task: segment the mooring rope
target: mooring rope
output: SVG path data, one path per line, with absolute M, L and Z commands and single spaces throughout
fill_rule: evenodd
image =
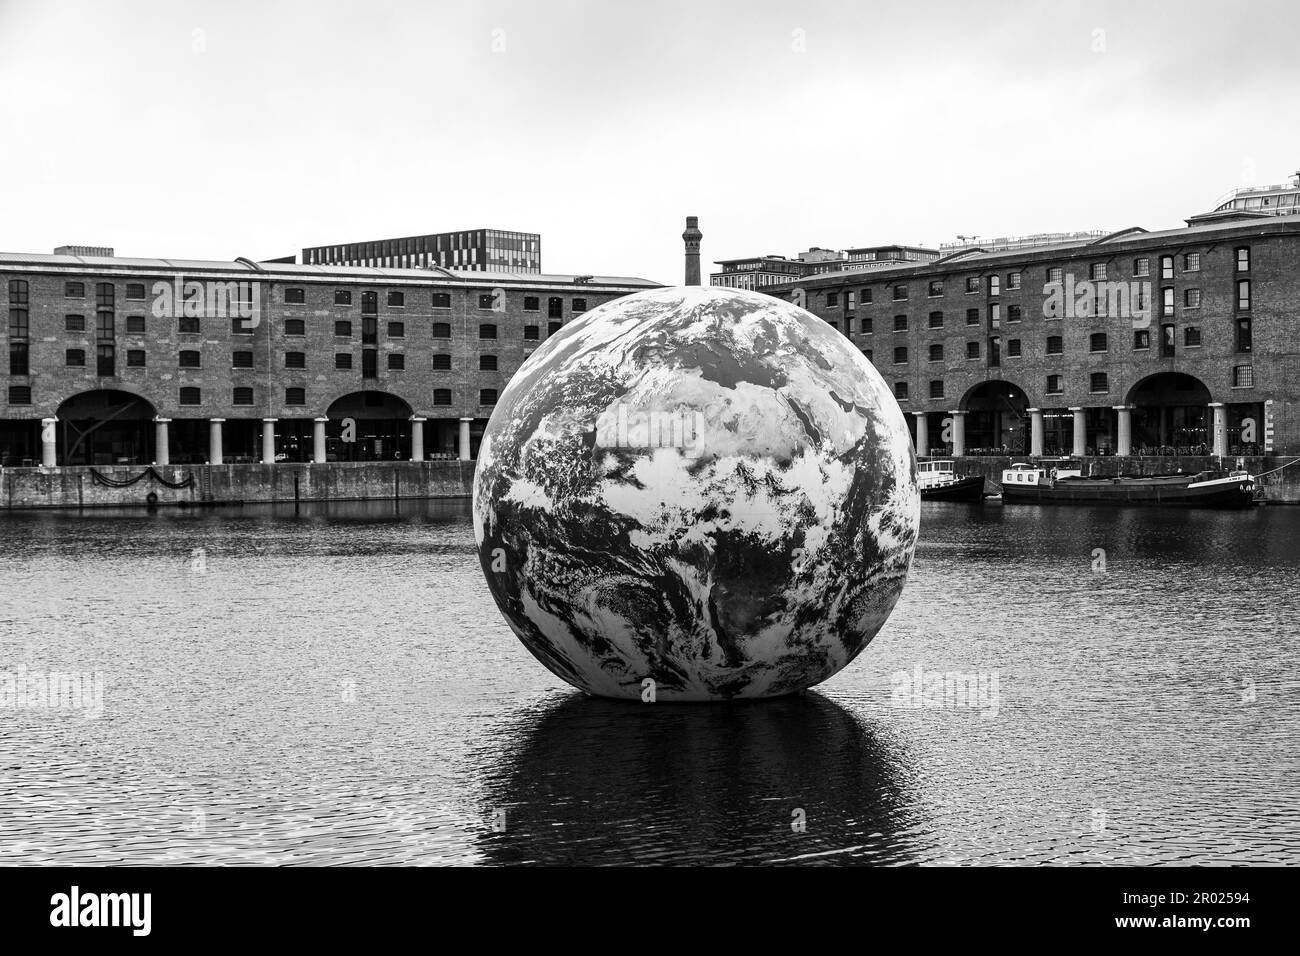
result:
M 1259 478 L 1280 471 L 1297 463 L 1300 462 L 1300 458 L 1297 458 L 1279 467 L 1255 476 L 1254 477 Z
M 89 468 L 93 482 L 107 487 L 118 488 L 126 488 L 134 485 L 148 476 L 152 476 L 154 480 L 166 487 L 178 490 L 192 487 L 196 483 L 192 471 L 185 478 L 178 482 L 171 481 L 158 472 L 153 466 L 148 466 L 144 471 L 133 477 L 125 479 L 117 479 L 109 477 L 93 467 Z

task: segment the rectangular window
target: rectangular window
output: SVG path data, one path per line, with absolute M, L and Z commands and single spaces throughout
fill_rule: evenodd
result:
M 452 403 L 452 394 L 450 389 L 435 389 L 433 393 L 433 406 L 450 406 Z
M 908 399 L 908 382 L 900 381 L 895 383 L 894 391 L 896 399 L 901 401 Z
M 1000 367 L 1001 351 L 1001 341 L 999 336 L 988 336 L 987 363 L 988 367 Z
M 838 305 L 838 293 L 832 292 L 828 292 L 826 295 L 826 303 L 827 307 L 834 307 Z
M 1019 338 L 1008 339 L 1006 351 L 1008 357 L 1020 357 L 1022 354 L 1022 342 Z
M 563 315 L 563 300 L 559 297 L 550 297 L 548 300 L 548 318 L 553 319 L 562 319 Z
M 1140 329 L 1134 331 L 1134 339 L 1133 350 L 1146 350 L 1150 348 L 1150 329 Z
M 451 306 L 450 293 L 444 292 L 434 292 L 432 295 L 432 307 L 436 309 L 449 309 Z
M 480 324 L 479 329 L 479 339 L 497 339 L 497 326 L 494 324 Z
M 200 321 L 199 317 L 182 315 L 178 319 L 178 332 L 188 334 L 197 334 L 201 332 Z M 242 320 L 237 318 L 233 321 L 238 324 L 242 325 Z
M 581 313 L 587 311 L 587 300 L 584 298 L 574 298 L 572 301 L 572 312 L 577 313 Z M 852 308 L 852 304 L 850 301 L 850 308 Z
M 284 302 L 287 304 L 305 304 L 305 293 L 303 288 L 286 288 L 284 291 Z
M 112 309 L 115 305 L 115 286 L 111 283 L 98 283 L 96 286 L 96 301 L 97 309 Z
M 1160 276 L 1162 280 L 1174 279 L 1174 260 L 1172 256 L 1162 256 L 1160 259 Z
M 1250 254 L 1250 247 L 1238 247 L 1235 251 L 1236 271 L 1241 272 L 1249 272 L 1251 267 Z
M 1186 253 L 1183 258 L 1183 268 L 1185 272 L 1193 272 L 1200 271 L 1200 253 Z
M 372 348 L 367 348 L 362 350 L 362 367 L 361 369 L 363 378 L 376 378 L 378 369 L 377 350 Z
M 1197 308 L 1201 306 L 1201 289 L 1185 289 L 1184 300 L 1185 308 Z
M 371 290 L 362 292 L 361 303 L 361 313 L 363 317 L 368 316 L 377 316 L 378 310 L 378 292 Z
M 65 352 L 65 365 L 71 367 L 85 367 L 86 361 L 86 354 L 84 349 L 67 349 Z
M 1175 326 L 1172 324 L 1163 324 L 1161 327 L 1161 356 L 1167 358 L 1174 357 L 1176 340 Z
M 353 366 L 353 357 L 351 353 L 336 353 L 334 367 L 339 370 L 350 370 Z
M 976 326 L 980 324 L 980 310 L 977 308 L 967 309 L 966 316 L 966 324 L 969 326 Z
M 232 368 L 239 369 L 250 369 L 254 367 L 252 351 L 242 350 L 232 352 Z
M 906 346 L 899 346 L 894 348 L 893 353 L 893 358 L 894 364 L 905 364 L 908 360 L 908 350 Z
M 940 399 L 944 398 L 944 382 L 941 380 L 932 380 L 929 384 L 929 397 L 932 399 Z
M 993 303 L 988 306 L 988 320 L 990 329 L 998 329 L 1000 325 L 1001 308 L 1000 303 Z
M 1248 365 L 1234 366 L 1233 383 L 1233 388 L 1248 388 L 1253 387 L 1254 383 L 1253 376 L 1253 366 Z
M 387 303 L 390 308 L 404 308 L 405 304 L 404 292 L 397 290 L 389 290 L 387 294 Z
M 306 404 L 305 397 L 305 388 L 299 387 L 287 387 L 285 390 L 285 402 L 286 406 L 302 406 Z
M 387 326 L 387 334 L 389 338 L 401 338 L 405 336 L 405 326 L 403 322 L 389 322 Z
M 146 352 L 142 349 L 132 349 L 127 351 L 127 367 L 146 367 Z
M 29 346 L 27 342 L 11 342 L 9 348 L 9 374 L 24 376 L 29 374 Z
M 1239 353 L 1250 352 L 1253 346 L 1252 335 L 1252 325 L 1250 317 L 1239 317 L 1235 322 L 1235 351 Z
M 13 405 L 32 405 L 32 393 L 31 386 L 11 385 L 8 390 L 8 404 Z
M 524 296 L 524 311 L 535 312 L 540 310 L 540 298 L 537 296 Z
M 968 341 L 966 350 L 968 359 L 980 359 L 980 343 L 977 341 Z
M 479 404 L 482 406 L 492 406 L 496 404 L 497 398 L 497 389 L 487 388 L 480 390 L 480 395 Z
M 146 331 L 146 320 L 144 315 L 133 315 L 126 318 L 126 332 L 129 334 L 144 334 Z
M 498 358 L 496 355 L 486 354 L 480 356 L 479 367 L 481 371 L 498 371 Z
M 1047 376 L 1046 383 L 1046 392 L 1049 394 L 1061 394 L 1063 391 L 1063 376 L 1059 374 L 1052 374 Z
M 84 315 L 70 315 L 65 315 L 65 330 L 69 331 L 84 332 L 86 327 Z
M 944 326 L 944 316 L 942 312 L 938 311 L 929 313 L 928 320 L 928 327 L 931 329 L 942 329 Z
M 179 367 L 184 368 L 201 368 L 201 353 L 196 350 L 182 350 L 179 354 Z
M 1046 342 L 1046 354 L 1051 355 L 1056 354 L 1058 355 L 1063 353 L 1063 337 L 1058 335 L 1048 336 Z
M 1051 267 L 1046 270 L 1046 280 L 1048 284 L 1059 283 L 1063 282 L 1063 272 L 1062 267 Z
M 254 390 L 250 387 L 242 386 L 233 388 L 232 404 L 236 406 L 252 406 L 254 403 Z
M 927 297 L 938 297 L 943 295 L 943 282 L 940 280 L 932 280 L 928 283 L 927 292 Z
M 1090 374 L 1090 393 L 1104 393 L 1109 390 L 1107 373 L 1103 372 L 1094 372 Z
M 1096 281 L 1104 281 L 1107 277 L 1107 263 L 1092 263 L 1090 266 L 1090 279 Z
M 1165 316 L 1173 316 L 1175 313 L 1175 306 L 1174 289 L 1171 287 L 1165 287 L 1161 289 L 1162 295 L 1161 315 Z
M 978 276 L 967 276 L 965 284 L 965 290 L 968 294 L 973 293 L 978 293 L 980 290 L 980 282 Z
M 483 310 L 490 310 L 493 308 L 494 300 L 494 295 L 491 293 L 480 293 L 478 297 L 478 309 Z
M 146 297 L 146 288 L 144 284 L 138 283 L 130 283 L 126 285 L 126 292 L 125 296 L 127 300 L 138 301 L 143 301 Z
M 432 338 L 449 339 L 451 336 L 450 323 L 436 322 L 432 326 Z
M 893 287 L 893 299 L 897 301 L 900 300 L 906 300 L 908 297 L 908 287 L 904 284 L 898 284 Z
M 539 340 L 539 326 L 534 324 L 530 325 L 525 325 L 523 328 L 523 338 L 527 341 L 535 341 Z
M 1186 327 L 1184 330 L 1184 345 L 1187 347 L 1197 347 L 1201 346 L 1201 330 L 1197 327 Z
M 988 294 L 991 296 L 998 296 L 1000 293 L 1000 277 L 996 274 L 995 274 L 988 277 Z
M 1022 307 L 1018 305 L 1009 305 L 1007 308 L 1006 322 L 1011 323 L 1020 322 L 1022 318 Z
M 351 290 L 335 290 L 334 297 L 334 301 L 335 305 L 351 306 L 352 302 L 352 294 Z
M 865 288 L 861 290 L 860 297 L 860 301 L 864 304 L 869 304 L 873 302 L 873 292 L 871 288 Z
M 85 286 L 84 282 L 74 281 L 65 282 L 65 287 L 64 296 L 68 298 L 85 298 Z
M 305 353 L 298 351 L 289 351 L 284 354 L 284 367 L 291 369 L 302 369 L 306 368 Z
M 285 319 L 285 334 L 291 336 L 301 336 L 305 335 L 305 320 L 301 319 Z
M 432 366 L 434 370 L 449 370 L 452 368 L 451 355 L 447 353 L 435 353 L 432 357 Z
M 201 404 L 201 390 L 196 387 L 189 386 L 180 388 L 179 393 L 179 404 L 183 406 L 196 406 Z
M 1251 308 L 1251 285 L 1250 280 L 1239 280 L 1237 283 L 1237 288 L 1236 307 L 1238 311 L 1249 311 Z
M 337 320 L 334 324 L 334 335 L 337 337 L 352 337 L 352 322 L 345 320 Z
M 1021 272 L 1013 272 L 1007 274 L 1007 286 L 1009 291 L 1016 291 L 1021 289 Z
M 1108 342 L 1106 333 L 1091 333 L 1089 340 L 1089 351 L 1095 353 L 1102 352 L 1106 352 L 1108 348 Z
M 97 375 L 101 377 L 111 377 L 115 375 L 115 345 L 102 343 L 96 345 Z
M 1150 258 L 1142 257 L 1134 259 L 1133 273 L 1135 277 L 1148 277 L 1150 274 Z
M 905 315 L 898 315 L 894 317 L 893 324 L 893 330 L 896 332 L 907 331 L 908 327 L 908 317 Z
M 387 366 L 389 370 L 405 370 L 405 365 L 404 360 L 405 358 L 403 353 L 389 353 L 387 359 Z
M 873 332 L 873 319 L 869 316 L 863 316 L 860 320 L 860 332 L 865 334 Z
M 942 343 L 933 343 L 929 345 L 929 361 L 934 362 L 941 362 L 944 358 L 944 348 Z
M 562 323 L 558 321 L 548 321 L 547 333 L 548 337 L 557 333 L 562 328 Z

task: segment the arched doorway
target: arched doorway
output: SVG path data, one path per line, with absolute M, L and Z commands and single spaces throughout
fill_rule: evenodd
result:
M 1176 454 L 1206 454 L 1211 443 L 1209 405 L 1211 397 L 1208 387 L 1194 376 L 1177 372 L 1163 372 L 1141 379 L 1128 393 L 1126 404 L 1134 406 L 1132 414 L 1132 447 L 1135 454 L 1155 453 L 1172 448 Z
M 155 460 L 153 419 L 156 413 L 152 404 L 140 396 L 123 391 L 106 389 L 79 393 L 65 400 L 57 409 L 57 460 L 60 464 L 77 465 L 147 464 Z
M 967 455 L 1025 454 L 1029 448 L 1030 417 L 1027 410 L 1029 403 L 1026 393 L 1017 385 L 1004 380 L 991 380 L 972 387 L 964 396 L 959 407 L 967 413 L 965 419 L 965 449 Z
M 410 438 L 412 409 L 407 402 L 389 393 L 378 391 L 361 391 L 347 394 L 334 401 L 327 410 L 327 461 L 378 461 L 409 460 L 411 456 Z

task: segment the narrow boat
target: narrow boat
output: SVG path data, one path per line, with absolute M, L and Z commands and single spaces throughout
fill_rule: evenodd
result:
M 1256 482 L 1254 477 L 1243 471 L 1204 471 L 1193 474 L 1170 474 L 1146 476 L 1084 476 L 1077 462 L 1062 461 L 1056 464 L 1046 461 L 1040 464 L 1017 463 L 1002 472 L 1003 498 L 1005 503 L 1060 504 L 1102 504 L 1178 507 L 1247 508 L 1255 503 Z
M 984 481 L 982 476 L 958 477 L 954 471 L 954 462 L 950 460 L 918 461 L 917 476 L 921 498 L 925 500 L 956 501 L 980 501 L 983 495 Z

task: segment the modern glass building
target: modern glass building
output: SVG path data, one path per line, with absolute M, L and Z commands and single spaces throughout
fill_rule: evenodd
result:
M 426 269 L 439 267 L 459 271 L 482 271 L 536 274 L 541 273 L 540 234 L 494 229 L 476 229 L 409 237 L 311 247 L 302 249 L 302 264 L 309 265 Z

